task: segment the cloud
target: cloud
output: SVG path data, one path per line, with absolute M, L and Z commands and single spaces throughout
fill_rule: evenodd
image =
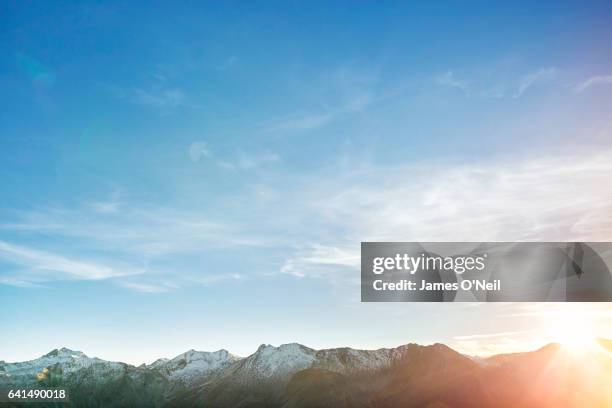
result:
M 0 283 L 16 286 L 35 287 L 41 283 L 62 280 L 99 280 L 112 278 L 119 286 L 136 291 L 155 293 L 173 290 L 181 286 L 196 283 L 210 285 L 215 280 L 224 281 L 240 275 L 221 272 L 216 275 L 201 276 L 202 265 L 197 262 L 185 265 L 179 263 L 185 258 L 197 258 L 200 262 L 205 251 L 223 251 L 229 248 L 257 247 L 265 244 L 267 238 L 241 231 L 232 226 L 206 220 L 199 214 L 193 212 L 155 208 L 141 209 L 125 204 L 121 211 L 107 212 L 100 214 L 97 207 L 87 204 L 80 208 L 69 210 L 45 210 L 21 213 L 21 219 L 14 223 L 0 225 L 0 231 L 5 233 L 13 231 L 29 237 L 44 246 L 65 245 L 73 252 L 98 254 L 87 258 L 74 258 L 12 244 L 0 240 L 0 259 L 17 266 L 14 271 L 0 275 Z
M 459 340 L 450 341 L 449 346 L 461 353 L 466 355 L 482 357 L 484 358 L 495 355 L 516 352 L 523 352 L 526 350 L 535 350 L 545 345 L 547 341 L 538 340 L 533 337 L 528 337 L 503 336 L 493 339 L 489 338 L 485 339 Z
M 564 303 L 526 303 L 524 304 L 516 304 L 501 313 L 499 317 L 516 317 L 520 318 L 529 317 L 537 317 L 557 321 L 565 316 L 577 314 L 588 320 L 612 320 L 609 308 L 605 303 L 599 304 L 589 304 L 575 305 Z
M 579 321 L 584 322 L 585 327 L 597 332 L 592 335 L 608 337 L 611 333 L 609 322 L 611 321 L 610 306 L 604 303 L 557 303 L 536 302 L 532 303 L 509 303 L 487 304 L 483 312 L 488 311 L 488 316 L 494 320 L 491 325 L 503 329 L 498 332 L 481 333 L 455 336 L 450 339 L 449 345 L 464 354 L 484 356 L 538 348 L 550 343 L 560 341 L 559 324 L 565 321 Z
M 180 288 L 179 279 L 172 281 L 167 280 L 168 277 L 150 277 L 142 276 L 140 281 L 133 278 L 126 280 L 117 280 L 118 285 L 124 288 L 138 292 L 155 294 L 168 292 Z M 244 274 L 234 273 L 219 273 L 217 274 L 211 274 L 202 276 L 198 276 L 186 279 L 182 284 L 192 286 L 195 284 L 207 287 L 229 281 L 240 281 L 245 279 Z
M 354 166 L 350 170 L 326 169 L 324 173 L 335 177 L 320 175 L 299 185 L 294 199 L 304 203 L 303 211 L 307 213 L 310 221 L 304 235 L 317 244 L 298 248 L 284 264 L 281 271 L 298 276 L 321 276 L 326 265 L 334 264 L 337 259 L 357 259 L 360 241 L 589 241 L 608 240 L 612 233 L 612 190 L 605 188 L 612 176 L 612 151 L 604 151 L 553 157 L 535 157 L 519 160 L 513 158 L 476 161 L 469 165 L 438 162 L 403 165 L 380 165 Z M 347 263 L 354 271 L 358 267 Z
M 0 225 L 0 229 L 16 231 L 70 240 L 80 247 L 91 247 L 145 258 L 160 257 L 170 254 L 187 253 L 209 248 L 222 248 L 228 246 L 256 246 L 265 241 L 260 237 L 240 234 L 237 226 L 210 220 L 195 211 L 155 207 L 134 207 L 126 204 L 124 210 L 105 217 L 96 217 L 89 209 L 59 210 L 47 210 L 24 212 L 18 222 Z
M 452 338 L 451 346 L 464 353 L 475 355 L 488 355 L 530 349 L 535 349 L 549 343 L 563 340 L 563 333 L 559 333 L 562 322 L 582 322 L 586 330 L 593 330 L 592 336 L 609 337 L 612 333 L 609 323 L 611 321 L 610 306 L 605 303 L 554 303 L 539 302 L 535 303 L 520 303 L 490 304 L 486 307 L 497 307 L 494 314 L 495 324 L 499 327 L 525 328 L 525 322 L 530 322 L 528 330 L 509 331 L 497 333 L 456 336 Z
M 180 88 L 167 85 L 167 79 L 161 75 L 157 74 L 154 76 L 155 82 L 147 86 L 123 88 L 116 86 L 110 86 L 109 91 L 118 99 L 127 101 L 133 104 L 141 106 L 155 109 L 163 113 L 167 113 L 176 109 L 185 107 L 190 108 L 200 108 L 201 106 L 191 101 L 187 96 L 184 90 Z
M 602 75 L 600 76 L 594 76 L 589 78 L 578 84 L 574 88 L 575 92 L 580 93 L 594 86 L 601 85 L 612 85 L 612 75 Z
M 317 113 L 295 114 L 284 118 L 271 121 L 265 125 L 265 132 L 275 133 L 298 132 L 304 132 L 322 127 L 330 123 L 334 119 L 335 114 L 328 112 L 324 112 L 322 113 Z
M 486 98 L 503 98 L 507 97 L 518 98 L 524 94 L 531 88 L 537 84 L 542 84 L 550 81 L 557 77 L 558 71 L 557 67 L 549 67 L 536 70 L 511 81 L 504 81 L 497 78 L 491 83 L 476 83 L 461 79 L 456 77 L 453 71 L 448 71 L 436 77 L 435 82 L 436 85 L 460 90 L 464 95 L 469 97 L 474 95 Z
M 239 62 L 239 58 L 237 56 L 233 55 L 227 58 L 220 63 L 216 66 L 216 69 L 220 71 L 226 71 L 231 69 Z
M 454 73 L 452 71 L 448 71 L 443 74 L 438 76 L 435 81 L 437 85 L 444 86 L 454 88 L 461 90 L 464 94 L 469 95 L 468 89 L 468 85 L 467 81 L 461 80 L 455 77 Z
M 120 286 L 137 292 L 148 293 L 163 293 L 175 288 L 176 286 L 163 285 L 137 282 L 125 281 L 120 281 L 119 284 Z
M 553 238 L 574 240 L 603 239 L 612 232 L 612 221 L 606 215 L 612 207 L 612 192 L 602 188 L 612 174 L 611 152 L 604 152 L 547 158 L 484 162 L 467 165 L 456 164 L 383 166 L 369 170 L 369 175 L 355 181 L 350 176 L 344 187 L 339 187 L 336 193 L 319 204 L 320 210 L 331 217 L 340 218 L 357 226 L 360 235 L 366 238 L 419 238 L 423 240 L 452 240 L 453 236 L 486 241 L 504 237 L 511 239 L 542 239 Z
M 191 144 L 189 148 L 189 157 L 195 164 L 204 158 L 214 163 L 223 169 L 235 171 L 241 170 L 243 171 L 256 169 L 265 165 L 280 161 L 280 156 L 274 153 L 266 151 L 256 152 L 247 152 L 243 150 L 239 150 L 227 159 L 223 159 L 213 153 L 210 149 L 205 141 L 196 141 Z
M 383 99 L 377 89 L 379 78 L 377 71 L 365 70 L 349 65 L 345 65 L 325 72 L 321 75 L 314 78 L 299 77 L 295 79 L 298 96 L 304 106 L 291 112 L 263 122 L 260 126 L 260 130 L 264 133 L 303 133 L 319 129 L 351 115 L 361 113 L 377 101 Z
M 98 212 L 101 213 L 114 213 L 118 211 L 119 209 L 119 202 L 115 201 L 107 201 L 105 202 L 95 202 L 91 204 L 93 209 Z
M 111 195 L 108 200 L 102 201 L 95 201 L 90 204 L 93 210 L 98 213 L 105 214 L 111 214 L 119 212 L 120 207 L 119 192 L 115 190 Z
M 3 277 L 5 283 L 27 284 L 58 279 L 102 280 L 141 272 L 132 270 L 121 270 L 102 264 L 87 260 L 74 259 L 52 253 L 0 241 L 0 258 L 9 263 L 18 265 L 24 269 L 17 277 Z
M 526 91 L 536 84 L 546 82 L 554 79 L 557 73 L 557 68 L 553 67 L 546 68 L 542 68 L 536 71 L 530 73 L 524 76 L 519 80 L 519 84 L 516 93 L 512 96 L 515 98 L 522 96 Z
M 20 278 L 15 276 L 0 276 L 0 285 L 12 286 L 16 287 L 27 288 L 40 288 L 44 287 L 43 285 L 26 280 Z
M 465 340 L 484 339 L 513 336 L 526 333 L 525 331 L 515 331 L 511 332 L 505 332 L 493 333 L 481 334 L 477 334 L 458 336 L 454 336 L 453 339 L 461 341 Z
M 131 100 L 138 104 L 151 106 L 161 108 L 172 108 L 184 105 L 186 100 L 184 92 L 177 88 L 169 88 L 157 90 L 156 91 L 139 88 L 134 88 L 131 95 Z
M 192 280 L 197 283 L 203 286 L 208 286 L 219 283 L 227 281 L 239 281 L 245 279 L 245 275 L 238 273 L 220 273 L 222 274 L 209 275 L 198 277 Z
M 331 267 L 334 274 L 340 267 L 350 270 L 356 270 L 360 263 L 360 259 L 359 254 L 355 253 L 351 248 L 341 248 L 330 246 L 325 246 L 318 244 L 314 244 L 300 249 L 297 255 L 285 261 L 281 268 L 282 273 L 289 274 L 301 278 L 306 276 L 313 277 L 329 276 Z
M 207 142 L 203 141 L 196 141 L 191 144 L 189 148 L 189 155 L 190 159 L 194 162 L 198 162 L 202 158 L 211 158 L 212 154 L 208 148 Z
M 247 152 L 241 150 L 237 152 L 237 157 L 233 163 L 234 167 L 236 167 L 242 170 L 251 170 L 262 166 L 267 164 L 274 163 L 280 161 L 280 156 L 274 153 L 268 152 L 261 152 L 257 153 Z
M 248 277 L 264 271 L 247 266 L 238 270 L 209 263 L 206 258 L 211 251 L 240 259 L 242 254 L 275 273 L 304 278 L 324 278 L 331 281 L 357 283 L 361 241 L 607 241 L 612 234 L 612 190 L 606 188 L 612 175 L 612 151 L 600 150 L 553 156 L 474 158 L 469 163 L 438 160 L 405 164 L 370 163 L 350 158 L 307 174 L 274 173 L 267 175 L 265 185 L 246 186 L 244 190 L 221 198 L 218 207 L 178 206 L 171 202 L 157 206 L 123 200 L 119 211 L 100 214 L 99 209 L 88 204 L 74 209 L 45 209 L 23 212 L 12 222 L 0 225 L 0 231 L 38 240 L 47 248 L 66 244 L 70 252 L 102 254 L 108 262 L 59 258 L 53 254 L 18 252 L 5 246 L 2 257 L 32 270 L 60 269 L 65 277 L 84 272 L 91 278 L 113 276 L 118 270 L 116 260 L 122 260 L 129 270 L 142 270 L 144 275 L 131 279 L 120 277 L 114 280 L 165 287 L 169 278 L 180 287 L 201 279 L 202 284 L 233 282 L 232 274 Z M 208 155 L 208 145 L 202 144 L 189 149 L 201 160 Z M 247 168 L 258 164 L 246 161 L 240 166 Z M 215 267 L 213 278 L 205 267 Z M 137 269 L 132 265 L 147 265 Z

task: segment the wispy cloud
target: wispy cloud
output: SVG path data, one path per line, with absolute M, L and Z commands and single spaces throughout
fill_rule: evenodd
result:
M 467 96 L 469 95 L 468 88 L 469 85 L 467 81 L 459 79 L 454 75 L 453 71 L 448 71 L 438 76 L 435 81 L 438 85 L 457 89 L 463 92 Z
M 76 240 L 81 246 L 92 242 L 99 248 L 108 250 L 113 249 L 126 253 L 149 257 L 163 256 L 172 253 L 183 253 L 211 247 L 218 248 L 226 246 L 255 246 L 262 242 L 261 238 L 244 236 L 238 233 L 237 226 L 208 219 L 197 212 L 167 208 L 126 206 L 124 210 L 115 214 L 111 217 L 94 217 L 90 211 L 79 208 L 74 210 L 46 210 L 26 212 L 22 213 L 21 219 L 14 223 L 0 225 L 1 229 L 48 235 Z
M 608 337 L 612 334 L 610 323 L 612 316 L 610 312 L 610 306 L 604 303 L 554 303 L 539 302 L 535 303 L 520 303 L 488 304 L 487 308 L 495 307 L 492 315 L 495 321 L 494 325 L 506 330 L 482 334 L 478 333 L 452 337 L 450 345 L 459 351 L 467 354 L 484 356 L 538 348 L 548 343 L 562 341 L 560 337 L 559 328 L 565 322 L 571 322 L 578 321 L 585 322 L 585 327 L 591 328 L 596 331 L 593 335 Z M 518 328 L 513 331 L 508 331 L 508 328 Z
M 500 317 L 516 317 L 520 318 L 527 317 L 541 317 L 541 318 L 558 320 L 569 314 L 578 314 L 582 316 L 586 319 L 599 320 L 612 320 L 612 315 L 607 304 L 589 304 L 575 305 L 563 303 L 524 303 L 513 305 L 500 313 Z
M 24 285 L 58 279 L 70 279 L 99 280 L 128 275 L 142 272 L 137 270 L 122 270 L 88 260 L 76 259 L 40 250 L 0 241 L 0 259 L 19 266 L 22 270 L 19 275 L 23 278 L 5 277 L 5 283 L 11 282 Z
M 36 283 L 31 281 L 31 280 L 20 278 L 16 276 L 0 276 L 0 285 L 12 286 L 16 287 L 27 288 L 41 288 L 45 286 L 40 283 Z
M 555 78 L 558 71 L 556 67 L 549 67 L 547 68 L 541 68 L 538 70 L 527 74 L 520 78 L 518 86 L 516 92 L 513 96 L 517 98 L 521 96 L 528 90 L 536 84 L 546 82 L 551 80 Z
M 70 279 L 98 280 L 111 278 L 120 286 L 128 289 L 155 293 L 174 289 L 189 283 L 211 284 L 215 279 L 227 280 L 228 276 L 223 270 L 215 274 L 207 273 L 205 281 L 200 281 L 202 266 L 197 263 L 181 267 L 182 272 L 178 274 L 176 266 L 184 256 L 196 257 L 204 251 L 216 250 L 221 251 L 228 248 L 255 247 L 265 245 L 269 238 L 240 230 L 237 226 L 210 221 L 195 212 L 150 207 L 144 208 L 126 204 L 118 211 L 100 213 L 98 208 L 86 203 L 81 207 L 70 210 L 66 209 L 60 210 L 46 209 L 21 213 L 20 219 L 15 222 L 0 225 L 0 233 L 16 232 L 21 236 L 27 236 L 44 246 L 66 248 L 71 252 L 94 255 L 83 255 L 78 258 L 0 241 L 0 259 L 17 266 L 0 274 L 0 283 L 23 286 L 32 286 L 45 282 Z
M 458 78 L 452 70 L 447 71 L 439 75 L 435 79 L 435 84 L 439 86 L 455 89 L 461 91 L 466 97 L 477 96 L 485 98 L 518 98 L 524 95 L 528 90 L 537 85 L 544 84 L 553 80 L 557 77 L 559 70 L 555 67 L 548 67 L 535 70 L 519 77 L 513 76 L 514 79 L 503 79 L 495 76 L 493 80 L 488 82 L 478 81 L 469 81 L 466 79 Z
M 195 141 L 189 147 L 188 154 L 192 162 L 196 163 L 203 159 L 206 159 L 211 162 L 224 169 L 235 171 L 242 170 L 251 170 L 273 163 L 280 161 L 280 156 L 274 153 L 268 151 L 248 152 L 243 150 L 239 150 L 224 158 L 217 154 L 214 154 L 209 147 L 207 142 L 203 141 Z
M 245 279 L 245 275 L 238 273 L 220 273 L 222 274 L 209 275 L 201 276 L 194 279 L 193 278 L 193 282 L 199 284 L 203 286 L 209 286 L 227 281 L 240 281 Z
M 612 85 L 612 75 L 601 75 L 599 76 L 594 76 L 587 79 L 581 82 L 574 87 L 575 92 L 580 93 L 592 87 L 600 85 Z
M 476 356 L 485 358 L 490 356 L 515 352 L 523 352 L 527 350 L 535 350 L 545 345 L 547 341 L 531 336 L 510 335 L 491 338 L 483 338 L 460 340 L 452 340 L 449 345 L 456 350 L 466 355 Z
M 335 118 L 335 113 L 327 112 L 320 113 L 312 113 L 294 114 L 290 116 L 270 121 L 265 127 L 265 131 L 271 133 L 302 132 L 320 128 L 330 123 Z
M 445 163 L 355 167 L 348 171 L 326 169 L 326 174 L 338 174 L 333 178 L 318 177 L 311 181 L 312 185 L 300 185 L 301 193 L 296 198 L 307 204 L 311 219 L 319 221 L 309 223 L 310 242 L 314 242 L 312 236 L 314 230 L 320 230 L 320 244 L 298 249 L 285 263 L 282 271 L 298 276 L 320 276 L 324 264 L 334 263 L 339 259 L 357 259 L 360 241 L 526 241 L 533 240 L 556 241 L 574 241 L 607 240 L 612 234 L 612 190 L 603 188 L 612 176 L 612 151 L 563 156 L 489 161 L 466 165 Z M 336 230 L 337 234 L 333 236 L 328 232 Z
M 166 292 L 177 287 L 173 285 L 155 284 L 138 282 L 128 281 L 119 281 L 118 284 L 122 287 L 138 292 L 147 293 L 161 293 Z
M 161 74 L 157 74 L 153 76 L 154 80 L 144 85 L 138 86 L 122 87 L 113 85 L 109 87 L 110 92 L 118 99 L 126 101 L 133 104 L 157 110 L 163 113 L 168 113 L 179 108 L 192 108 L 197 109 L 202 107 L 188 97 L 184 89 L 179 87 L 170 85 L 165 77 Z
M 358 254 L 350 248 L 340 248 L 332 246 L 326 246 L 318 244 L 313 244 L 299 249 L 297 255 L 285 261 L 281 268 L 281 272 L 301 278 L 306 276 L 313 277 L 329 276 L 332 268 L 332 273 L 337 272 L 339 268 L 346 268 L 350 271 L 357 269 L 360 263 L 360 258 Z
M 209 150 L 207 142 L 203 141 L 196 141 L 191 144 L 189 148 L 189 157 L 193 162 L 197 162 L 204 158 L 212 158 L 213 156 L 212 152 Z
M 296 77 L 297 89 L 307 108 L 303 107 L 287 114 L 282 114 L 275 118 L 263 122 L 260 127 L 263 133 L 299 133 L 311 131 L 321 128 L 352 114 L 357 114 L 364 111 L 382 97 L 377 91 L 378 73 L 374 70 L 363 70 L 351 65 L 346 65 L 328 71 L 319 77 L 308 80 Z
M 239 58 L 236 55 L 232 55 L 220 62 L 215 68 L 220 71 L 226 71 L 231 69 L 239 62 Z
M 104 214 L 110 214 L 119 212 L 120 206 L 119 191 L 114 191 L 107 200 L 101 201 L 95 201 L 90 204 L 93 210 L 99 213 Z
M 270 270 L 299 277 L 327 277 L 345 282 L 358 279 L 360 241 L 567 241 L 587 241 L 608 240 L 612 233 L 612 191 L 605 188 L 612 176 L 612 151 L 602 150 L 544 157 L 476 159 L 469 164 L 447 161 L 402 164 L 366 163 L 356 159 L 323 168 L 313 174 L 299 176 L 279 172 L 262 186 L 248 188 L 224 202 L 222 212 L 171 205 L 155 206 L 128 202 L 128 196 L 121 202 L 120 211 L 99 213 L 99 209 L 88 204 L 76 209 L 47 209 L 25 212 L 11 222 L 0 225 L 0 231 L 35 237 L 43 240 L 68 243 L 72 252 L 86 253 L 103 252 L 107 259 L 122 259 L 129 265 L 148 265 L 142 277 L 116 280 L 137 284 L 160 286 L 171 290 L 163 282 L 173 275 L 179 286 L 201 279 L 201 284 L 231 282 L 235 273 L 248 278 L 252 270 L 215 269 L 214 274 L 202 267 L 204 253 L 229 251 L 230 256 L 256 250 L 258 258 Z M 79 260 L 4 244 L 1 257 L 33 270 L 61 270 L 64 275 L 91 279 L 111 277 L 118 273 L 114 262 Z M 211 159 L 210 149 L 204 144 L 189 149 L 193 160 Z M 249 210 L 239 216 L 225 208 Z M 261 191 L 273 191 L 260 198 Z
M 136 103 L 144 105 L 148 105 L 161 108 L 177 107 L 185 104 L 186 98 L 184 92 L 177 88 L 168 88 L 155 91 L 151 90 L 147 90 L 140 88 L 134 88 L 131 99 Z
M 465 340 L 484 339 L 513 336 L 520 334 L 524 334 L 526 331 L 513 331 L 511 332 L 501 332 L 495 333 L 479 334 L 475 334 L 459 336 L 454 336 L 453 339 L 461 341 Z

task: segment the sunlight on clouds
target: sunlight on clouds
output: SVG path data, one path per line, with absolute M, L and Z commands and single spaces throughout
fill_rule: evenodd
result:
M 496 307 L 495 320 L 499 327 L 521 327 L 522 330 L 467 334 L 452 337 L 453 347 L 467 354 L 483 356 L 538 348 L 550 343 L 558 343 L 573 352 L 587 351 L 596 348 L 598 338 L 612 338 L 612 313 L 607 303 L 505 303 L 503 304 L 487 304 L 486 307 Z
M 484 161 L 470 165 L 420 164 L 397 166 L 374 166 L 345 173 L 326 170 L 339 175 L 324 182 L 319 178 L 303 186 L 299 198 L 303 200 L 327 228 L 332 225 L 342 233 L 332 238 L 327 234 L 321 236 L 321 244 L 300 247 L 297 254 L 286 262 L 294 276 L 317 275 L 317 267 L 334 262 L 336 252 L 359 254 L 359 242 L 364 241 L 584 241 L 609 240 L 612 235 L 612 190 L 605 188 L 612 176 L 612 154 L 608 151 L 594 153 L 556 157 L 534 158 L 521 161 Z M 324 247 L 328 248 L 328 257 L 320 256 Z M 349 266 L 357 269 L 358 263 Z
M 612 154 L 607 152 L 587 155 L 526 160 L 522 162 L 494 162 L 460 166 L 406 166 L 373 168 L 369 175 L 353 178 L 349 177 L 336 187 L 336 193 L 318 204 L 320 211 L 332 222 L 337 222 L 346 227 L 353 226 L 354 234 L 365 240 L 405 240 L 409 241 L 460 240 L 482 241 L 503 240 L 552 240 L 573 241 L 604 240 L 612 235 L 612 221 L 608 216 L 612 207 L 612 191 L 604 188 L 612 174 Z
M 520 331 L 514 331 L 512 332 L 489 333 L 487 334 L 476 334 L 470 335 L 458 336 L 452 337 L 456 340 L 463 341 L 467 340 L 482 339 L 487 339 L 501 337 L 507 337 L 525 333 L 526 332 Z

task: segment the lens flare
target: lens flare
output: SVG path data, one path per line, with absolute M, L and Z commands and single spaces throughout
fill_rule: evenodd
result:
M 584 351 L 589 351 L 597 347 L 597 337 L 594 322 L 586 315 L 571 312 L 558 317 L 549 330 L 549 335 L 552 340 L 560 344 L 566 349 L 577 352 Z

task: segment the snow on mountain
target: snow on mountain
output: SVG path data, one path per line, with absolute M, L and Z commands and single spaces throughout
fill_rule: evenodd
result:
M 0 362 L 0 383 L 20 383 L 35 382 L 45 378 L 49 372 L 62 375 L 65 379 L 73 374 L 80 375 L 85 372 L 92 378 L 117 378 L 126 375 L 133 379 L 141 378 L 148 373 L 160 376 L 171 384 L 188 386 L 209 383 L 213 385 L 227 383 L 248 384 L 260 381 L 286 383 L 294 373 L 310 368 L 323 369 L 344 374 L 357 371 L 385 368 L 404 358 L 410 351 L 419 353 L 421 346 L 411 344 L 390 349 L 362 350 L 343 348 L 316 350 L 297 343 L 289 343 L 277 347 L 263 344 L 251 355 L 245 358 L 238 357 L 223 349 L 213 352 L 207 352 L 190 350 L 171 359 L 158 359 L 153 364 L 136 367 L 124 363 L 107 361 L 96 358 L 91 358 L 79 351 L 74 351 L 66 348 L 56 349 L 38 359 L 17 363 Z M 78 374 L 81 369 L 86 370 Z
M 558 388 L 551 387 L 547 396 L 534 395 L 533 403 L 525 406 L 611 406 L 612 394 L 608 391 L 611 378 L 599 374 L 612 372 L 612 364 L 607 350 L 596 349 L 577 358 L 573 353 L 560 351 L 558 345 L 550 345 L 535 351 L 494 356 L 484 359 L 469 358 L 441 344 L 422 346 L 411 344 L 389 349 L 363 350 L 344 348 L 317 350 L 295 343 L 277 346 L 262 345 L 249 357 L 239 358 L 224 350 L 213 352 L 188 351 L 171 359 L 160 359 L 149 365 L 135 366 L 88 357 L 81 352 L 64 348 L 55 350 L 37 359 L 16 363 L 0 362 L 0 388 L 14 385 L 25 388 L 38 385 L 66 388 L 76 406 L 131 406 L 136 407 L 163 406 L 172 407 L 207 406 L 224 407 L 247 406 L 275 406 L 298 407 L 323 406 L 361 406 L 363 401 L 381 402 L 386 406 L 426 405 L 430 403 L 441 403 L 445 406 L 498 406 L 499 401 L 512 401 L 515 390 L 531 390 L 533 375 L 546 377 L 547 384 L 558 384 Z M 565 405 L 567 384 L 571 383 L 586 398 L 578 400 L 579 405 Z
M 275 376 L 285 376 L 291 373 L 308 368 L 316 361 L 316 350 L 307 347 L 296 343 L 289 343 L 277 347 L 262 344 L 254 354 L 239 362 L 237 366 L 239 372 L 250 377 L 255 378 L 261 377 L 265 378 Z
M 84 368 L 91 368 L 95 366 L 100 371 L 107 374 L 113 371 L 118 371 L 123 370 L 124 363 L 111 362 L 95 358 L 91 358 L 79 351 L 75 351 L 65 348 L 55 349 L 47 354 L 37 359 L 23 362 L 11 363 L 0 362 L 0 379 L 9 382 L 33 382 L 44 379 L 50 367 L 60 367 L 63 374 L 70 374 Z
M 223 349 L 213 352 L 206 352 L 190 350 L 171 359 L 159 359 L 147 367 L 148 368 L 157 370 L 171 380 L 179 380 L 189 382 L 208 375 L 218 370 L 222 370 L 230 365 L 234 362 L 240 360 L 240 357 L 234 355 Z
M 312 368 L 321 368 L 341 373 L 358 370 L 369 369 L 377 369 L 390 366 L 396 359 L 403 355 L 395 349 L 360 350 L 349 348 L 337 348 L 335 349 L 327 349 L 321 350 L 316 353 L 316 361 Z
M 315 350 L 296 343 L 291 343 L 275 347 L 268 345 L 261 345 L 256 353 L 246 358 L 241 364 L 243 369 L 249 369 L 254 371 L 260 376 L 267 377 L 277 375 L 284 375 L 309 368 L 319 368 L 342 373 L 358 370 L 369 369 L 376 369 L 388 367 L 399 359 L 403 358 L 408 350 L 417 345 L 407 345 L 392 349 L 362 350 L 347 348 L 340 348 Z
M 390 349 L 366 350 L 358 350 L 350 348 L 341 348 L 316 350 L 294 342 L 276 347 L 263 344 L 251 355 L 233 363 L 224 370 L 220 370 L 210 376 L 193 395 L 192 399 L 181 400 L 176 402 L 188 406 L 247 406 L 254 401 L 259 401 L 261 406 L 274 405 L 276 401 L 283 400 L 287 387 L 295 376 L 307 372 L 314 375 L 315 382 L 322 380 L 316 376 L 330 374 L 341 382 L 346 378 L 362 378 L 361 373 L 373 373 L 386 368 L 391 368 L 397 365 L 401 366 L 413 359 L 423 362 L 423 357 L 435 355 L 442 359 L 447 355 L 448 350 L 440 345 L 422 346 L 411 344 Z M 300 390 L 303 385 L 299 380 L 295 384 Z M 454 351 L 453 355 L 460 355 Z
M 344 373 L 389 367 L 395 362 L 404 357 L 408 349 L 418 346 L 412 345 L 402 346 L 392 349 L 364 350 L 358 350 L 350 348 L 343 348 L 316 350 L 297 343 L 282 344 L 278 347 L 262 344 L 255 353 L 230 365 L 226 370 L 219 371 L 214 379 L 214 384 L 222 384 L 228 382 L 246 384 L 256 382 L 277 382 L 284 383 L 288 382 L 292 375 L 300 371 L 311 368 L 324 369 L 335 372 Z
M 82 369 L 88 369 L 88 373 L 94 373 L 100 377 L 113 377 L 125 374 L 132 376 L 142 372 L 154 370 L 171 382 L 178 381 L 188 383 L 203 379 L 215 371 L 224 369 L 240 359 L 226 350 L 221 350 L 213 352 L 206 352 L 190 350 L 171 359 L 159 359 L 150 365 L 144 365 L 136 367 L 123 363 L 107 361 L 97 358 L 91 358 L 79 351 L 74 351 L 66 348 L 56 349 L 41 357 L 30 361 L 11 363 L 0 361 L 0 383 L 32 383 L 44 379 L 51 369 L 65 376 L 75 373 Z

